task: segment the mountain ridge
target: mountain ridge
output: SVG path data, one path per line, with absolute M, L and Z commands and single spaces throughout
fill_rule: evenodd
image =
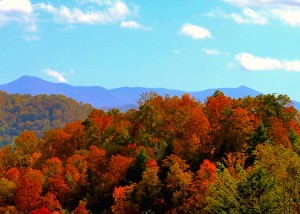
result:
M 25 75 L 17 79 L 6 84 L 0 85 L 0 90 L 2 90 L 12 94 L 28 94 L 32 95 L 45 94 L 49 95 L 52 94 L 61 94 L 74 99 L 76 101 L 90 104 L 96 108 L 110 108 L 114 107 L 117 108 L 127 106 L 126 110 L 130 107 L 137 106 L 137 102 L 141 94 L 153 91 L 160 95 L 164 96 L 167 94 L 171 96 L 180 96 L 187 93 L 199 100 L 203 102 L 207 97 L 212 95 L 217 90 L 221 90 L 224 94 L 233 98 L 238 98 L 248 96 L 256 96 L 263 93 L 242 85 L 236 88 L 222 88 L 208 89 L 201 91 L 187 91 L 163 88 L 126 87 L 122 87 L 111 89 L 107 89 L 100 86 L 74 86 L 64 83 L 53 83 L 36 77 Z M 293 101 L 296 108 L 300 109 L 300 103 Z

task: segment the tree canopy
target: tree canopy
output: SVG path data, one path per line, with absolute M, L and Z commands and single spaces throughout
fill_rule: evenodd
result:
M 139 103 L 139 109 L 133 109 L 123 113 L 116 109 L 106 111 L 94 109 L 81 121 L 70 122 L 63 126 L 50 129 L 41 135 L 33 130 L 21 132 L 16 139 L 14 147 L 4 146 L 0 151 L 0 212 L 7 211 L 15 213 L 171 213 L 300 213 L 300 127 L 299 112 L 292 106 L 288 96 L 271 94 L 235 99 L 226 96 L 218 90 L 214 95 L 209 97 L 202 103 L 187 95 L 170 97 L 163 97 L 154 93 L 143 95 Z M 59 97 L 66 103 L 67 98 Z M 28 107 L 35 104 L 27 102 Z M 48 102 L 53 101 L 47 95 Z M 36 104 L 35 110 L 41 108 Z M 53 114 L 47 113 L 45 118 Z M 71 117 L 69 112 L 66 117 Z
M 54 128 L 63 127 L 68 123 L 80 120 L 84 120 L 92 110 L 92 106 L 87 104 L 79 103 L 72 99 L 61 95 L 39 95 L 35 96 L 15 94 L 8 94 L 5 92 L 0 91 L 0 147 L 13 143 L 15 138 L 21 133 L 26 130 L 34 131 L 38 137 L 42 137 L 45 132 Z

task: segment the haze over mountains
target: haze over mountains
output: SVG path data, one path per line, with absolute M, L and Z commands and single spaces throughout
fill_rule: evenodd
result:
M 21 94 L 29 94 L 33 95 L 44 94 L 50 95 L 51 94 L 62 94 L 79 102 L 88 103 L 97 108 L 105 108 L 105 109 L 114 107 L 121 108 L 123 111 L 137 106 L 137 102 L 141 94 L 153 91 L 163 96 L 167 94 L 171 96 L 175 95 L 180 96 L 187 93 L 193 96 L 197 99 L 203 102 L 207 97 L 212 95 L 217 89 L 209 89 L 202 91 L 191 92 L 161 88 L 126 87 L 117 88 L 115 89 L 108 89 L 98 86 L 73 86 L 63 83 L 52 83 L 36 77 L 28 76 L 22 76 L 21 78 L 6 84 L 0 85 L 0 90 L 6 91 L 8 93 L 12 94 L 16 93 Z M 256 96 L 261 93 L 245 86 L 241 86 L 237 88 L 219 88 L 224 94 L 233 98 L 236 98 L 248 96 Z M 296 108 L 300 109 L 300 103 L 294 102 Z

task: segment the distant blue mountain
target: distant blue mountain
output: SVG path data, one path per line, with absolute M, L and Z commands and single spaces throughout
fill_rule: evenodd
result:
M 24 76 L 12 82 L 0 86 L 0 90 L 6 91 L 7 93 L 14 94 L 16 93 L 21 94 L 29 94 L 33 95 L 44 94 L 61 94 L 74 99 L 79 102 L 88 103 L 97 108 L 103 108 L 107 109 L 113 107 L 120 107 L 124 110 L 137 106 L 137 102 L 141 94 L 153 91 L 160 95 L 164 96 L 167 94 L 171 96 L 175 95 L 180 96 L 187 93 L 193 96 L 197 99 L 203 102 L 207 97 L 213 95 L 216 90 L 221 90 L 224 94 L 233 98 L 238 98 L 248 96 L 256 96 L 261 93 L 245 86 L 243 86 L 236 88 L 224 88 L 210 89 L 202 91 L 191 92 L 161 88 L 126 87 L 111 89 L 106 89 L 102 87 L 95 86 L 91 87 L 85 86 L 73 86 L 62 83 L 52 83 L 36 77 L 28 76 Z M 294 102 L 296 107 L 300 110 L 300 103 Z
M 300 111 L 300 102 L 293 101 L 294 107 L 299 110 L 297 111 Z

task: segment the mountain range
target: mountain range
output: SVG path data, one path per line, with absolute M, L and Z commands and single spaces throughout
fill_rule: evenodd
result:
M 125 111 L 131 108 L 137 107 L 137 103 L 142 93 L 148 93 L 153 91 L 160 95 L 164 96 L 167 94 L 171 96 L 175 95 L 180 96 L 184 94 L 188 94 L 203 102 L 207 97 L 212 95 L 216 90 L 220 90 L 226 95 L 235 98 L 250 96 L 256 96 L 262 93 L 242 85 L 237 88 L 223 88 L 209 89 L 201 91 L 190 92 L 178 90 L 174 90 L 162 88 L 125 87 L 113 89 L 108 89 L 98 86 L 73 86 L 63 83 L 52 83 L 39 78 L 25 75 L 16 80 L 6 84 L 0 85 L 0 90 L 6 91 L 7 93 L 14 94 L 28 94 L 32 95 L 47 94 L 47 95 L 54 94 L 61 94 L 74 99 L 76 101 L 90 104 L 94 107 L 108 109 L 114 107 Z M 294 104 L 297 109 L 300 109 L 300 103 L 294 101 Z

